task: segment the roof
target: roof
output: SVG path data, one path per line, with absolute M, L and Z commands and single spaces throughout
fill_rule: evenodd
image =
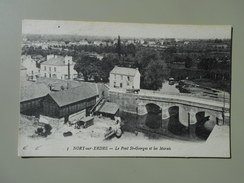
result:
M 44 84 L 39 84 L 32 82 L 25 81 L 27 82 L 22 82 L 21 85 L 21 91 L 20 102 L 22 102 L 39 98 L 46 96 L 46 95 L 51 92 L 50 91 L 48 87 Z
M 88 85 L 84 85 L 82 86 L 76 87 L 65 90 L 60 91 L 51 93 L 49 93 L 50 96 L 58 105 L 60 107 L 71 104 L 77 102 L 94 97 L 98 95 L 97 90 L 96 90 Z
M 94 117 L 88 116 L 86 117 L 81 119 L 81 121 L 86 122 L 90 121 L 94 119 Z
M 107 103 L 103 103 L 105 104 L 97 111 L 103 113 L 114 114 L 119 110 L 119 106 L 115 103 L 109 102 L 105 102 Z
M 113 74 L 117 74 L 131 76 L 135 76 L 136 73 L 139 72 L 137 68 L 136 69 L 134 68 L 121 67 L 115 66 L 111 72 L 109 73 Z
M 108 95 L 108 89 L 103 83 L 85 82 L 81 82 L 73 80 L 69 80 L 70 88 L 78 87 L 79 86 L 84 86 L 82 87 L 88 86 L 94 90 L 96 90 L 99 94 L 101 97 L 103 92 L 105 97 L 109 96 Z M 37 83 L 43 83 L 47 86 L 52 86 L 52 89 L 57 91 L 61 90 L 61 86 L 63 86 L 65 89 L 67 86 L 67 80 L 64 80 L 52 78 L 48 78 L 40 77 L 41 78 L 37 78 Z
M 64 57 L 62 56 L 56 56 L 58 57 L 51 58 L 46 61 L 41 63 L 42 65 L 46 65 L 61 66 L 66 66 Z

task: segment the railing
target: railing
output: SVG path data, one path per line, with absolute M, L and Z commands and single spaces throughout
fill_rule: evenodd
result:
M 95 105 L 94 105 L 90 111 L 92 114 L 96 108 L 100 103 L 103 99 L 103 97 L 102 97 L 100 98 L 99 98 Z
M 163 95 L 161 96 L 165 95 L 176 96 L 183 96 L 195 98 L 210 100 L 218 101 L 219 102 L 228 103 L 230 102 L 230 98 L 229 95 L 224 96 L 214 95 L 213 96 L 207 95 L 198 94 L 190 93 L 178 93 L 162 92 L 158 91 L 150 90 L 141 89 L 139 93 L 140 94 L 144 95 L 145 93 L 146 95 L 149 94 Z
M 136 95 L 134 96 L 141 97 L 158 98 L 162 98 L 176 100 L 180 100 L 184 101 L 200 103 L 204 104 L 208 104 L 213 105 L 217 107 L 222 107 L 224 111 L 229 111 L 229 107 L 230 102 L 229 97 L 222 97 L 214 98 L 207 96 L 203 96 L 194 94 L 178 93 L 169 93 L 157 91 L 141 89 L 139 93 L 138 94 L 134 93 L 128 93 L 129 94 Z M 117 89 L 113 88 L 109 90 L 113 92 L 123 93 L 127 94 L 126 90 L 121 88 Z

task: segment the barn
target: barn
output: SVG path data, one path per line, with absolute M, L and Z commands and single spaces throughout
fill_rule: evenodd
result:
M 83 86 L 76 87 L 56 92 L 49 93 L 45 98 L 43 101 L 43 114 L 50 117 L 55 118 L 64 118 L 64 122 L 66 122 L 69 120 L 69 116 L 71 115 L 79 112 L 85 110 L 86 114 L 87 117 L 89 114 L 90 109 L 96 104 L 96 99 L 98 96 L 98 92 L 93 88 L 86 85 Z
M 102 116 L 112 118 L 110 119 L 115 119 L 115 116 L 117 116 L 119 112 L 119 106 L 115 103 L 110 102 L 106 102 L 98 109 L 97 114 L 99 115 L 101 114 Z
M 50 94 L 50 91 L 48 87 L 44 84 L 38 84 L 33 82 L 27 81 L 21 83 L 21 89 L 20 94 L 21 92 L 20 101 L 20 112 L 23 114 L 29 115 L 33 115 L 38 116 L 42 111 L 42 101 L 49 92 Z

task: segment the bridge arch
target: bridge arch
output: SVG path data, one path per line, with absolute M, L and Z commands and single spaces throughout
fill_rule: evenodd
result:
M 146 111 L 147 109 L 147 114 L 145 124 L 146 126 L 152 129 L 158 129 L 162 127 L 162 108 L 158 105 L 154 103 L 148 103 L 145 105 Z
M 160 105 L 153 103 L 149 103 L 145 104 L 146 109 L 148 113 L 162 113 L 162 107 Z
M 175 106 L 177 105 L 173 106 L 172 106 L 168 108 L 169 114 L 168 130 L 174 134 L 179 135 L 185 135 L 187 132 L 188 127 L 184 125 L 180 122 L 180 117 L 179 119 L 180 113 L 180 106 Z
M 195 132 L 198 137 L 205 140 L 207 139 L 213 129 L 214 125 L 215 125 L 211 119 L 210 121 L 210 116 L 204 111 L 200 111 L 196 113 L 196 127 Z

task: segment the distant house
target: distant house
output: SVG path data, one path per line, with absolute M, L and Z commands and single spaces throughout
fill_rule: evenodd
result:
M 43 50 L 47 50 L 49 46 L 48 45 L 47 43 L 43 43 L 41 46 L 41 47 Z
M 69 75 L 71 80 L 77 78 L 77 73 L 74 69 L 74 67 L 75 63 L 72 61 L 72 57 L 71 56 L 67 56 L 63 57 L 63 56 L 52 55 L 48 55 L 47 57 L 47 61 L 41 63 L 41 66 L 40 71 L 41 77 L 54 78 L 61 79 L 65 79 L 63 80 L 69 79 Z
M 34 82 L 27 81 L 21 83 L 21 87 L 20 106 L 20 111 L 21 113 L 34 115 L 36 112 L 36 110 L 39 114 L 42 109 L 42 101 L 47 94 L 51 92 L 50 91 L 48 87 L 44 84 L 38 84 Z
M 77 44 L 82 45 L 89 45 L 89 42 L 88 41 L 84 39 L 85 40 L 82 40 Z
M 66 90 L 50 93 L 47 95 L 43 101 L 43 114 L 50 117 L 57 118 L 63 118 L 64 116 L 64 122 L 66 122 L 69 120 L 69 116 L 76 113 L 84 110 L 87 116 L 88 115 L 89 115 L 90 110 L 96 103 L 96 99 L 98 95 L 98 92 L 91 87 L 87 85 L 84 86 L 72 88 Z
M 27 80 L 27 68 L 25 67 L 21 64 L 20 67 L 20 81 L 22 82 Z
M 113 70 L 110 73 L 110 78 L 109 76 L 110 83 L 110 87 L 115 88 L 133 89 L 140 89 L 140 73 L 138 69 L 136 68 L 131 68 L 121 67 L 115 66 Z
M 32 59 L 30 55 L 22 55 L 21 58 L 21 62 L 22 66 L 23 66 L 27 69 L 26 73 L 27 71 L 27 75 L 28 79 L 36 79 L 37 76 L 38 78 L 39 74 L 39 68 L 37 68 L 36 61 L 33 59 Z

